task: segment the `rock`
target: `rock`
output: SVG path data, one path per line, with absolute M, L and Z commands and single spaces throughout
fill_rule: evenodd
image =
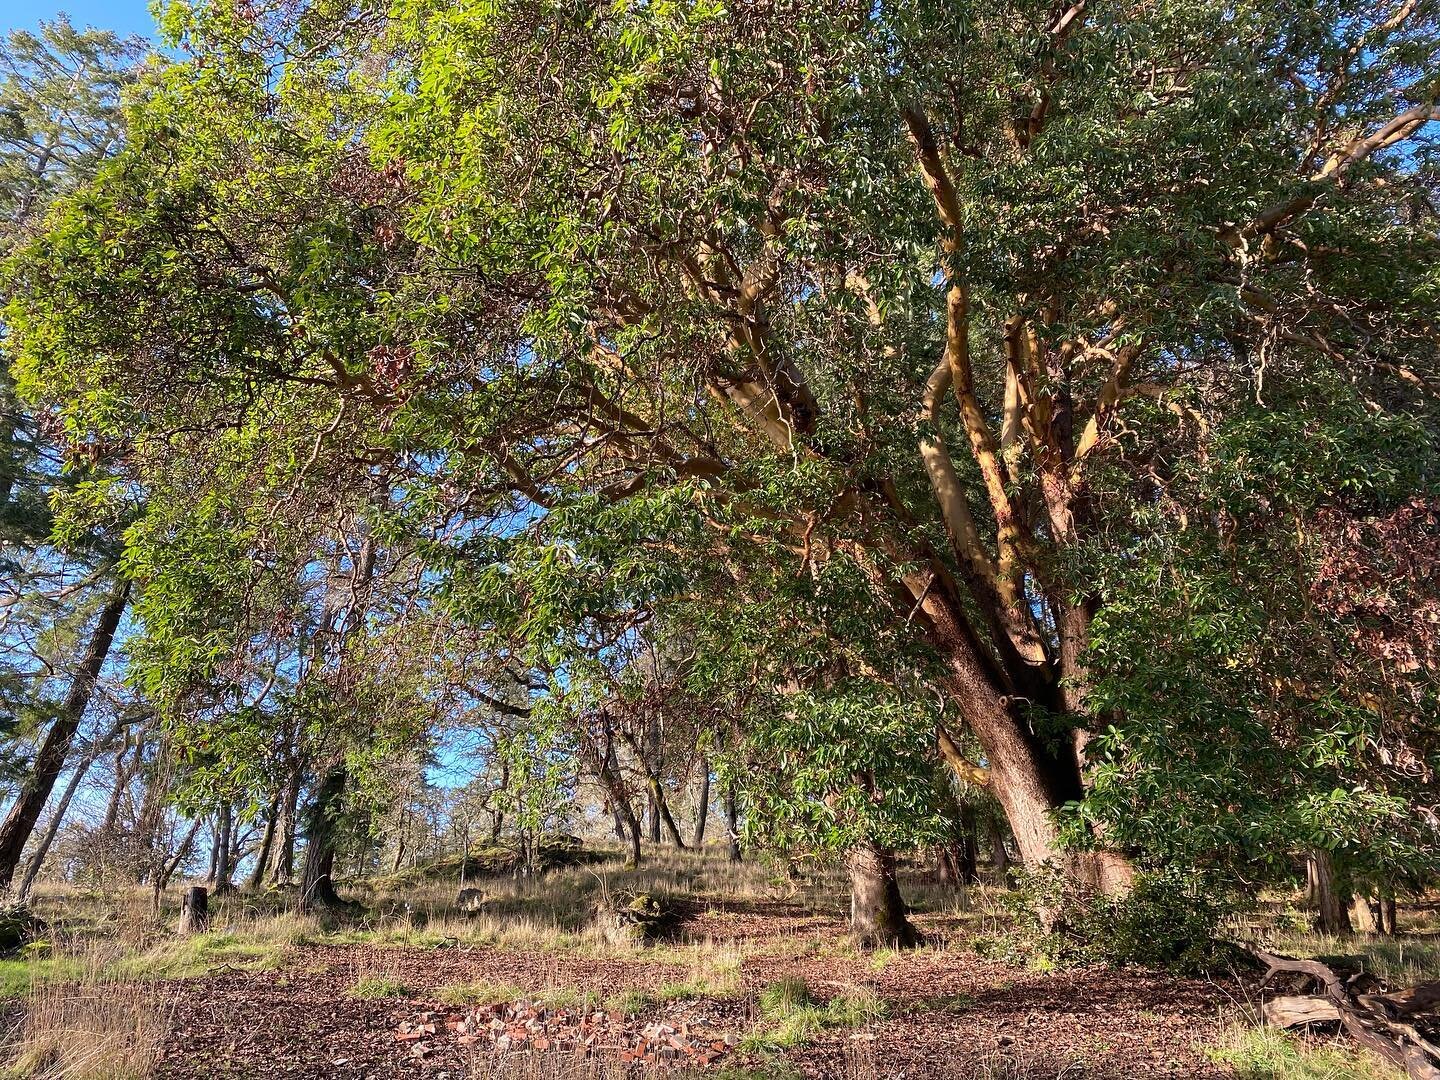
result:
M 459 891 L 456 903 L 460 910 L 469 913 L 479 912 L 484 907 L 485 897 L 482 890 L 474 888 L 464 888 Z

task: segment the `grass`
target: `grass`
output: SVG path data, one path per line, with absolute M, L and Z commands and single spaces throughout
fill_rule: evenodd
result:
M 1423 981 L 1440 980 L 1440 937 L 1405 934 L 1394 936 L 1338 936 L 1310 933 L 1293 933 L 1277 937 L 1275 951 L 1304 958 L 1323 958 L 1353 957 L 1362 959 L 1366 969 L 1379 975 L 1396 986 L 1409 986 Z
M 1207 1057 L 1234 1070 L 1237 1080 L 1401 1080 L 1400 1074 L 1375 1057 L 1358 1052 L 1341 1043 L 1319 1044 L 1299 1039 L 1274 1028 L 1240 1025 L 1231 1030 L 1220 1043 L 1202 1048 Z
M 85 976 L 85 966 L 73 956 L 63 955 L 59 956 L 0 960 L 0 999 L 11 999 L 24 997 L 38 986 L 51 983 L 76 982 Z
M 410 992 L 406 986 L 397 980 L 387 976 L 372 975 L 359 978 L 347 991 L 348 997 L 367 1000 L 377 1000 L 408 997 Z
M 801 1046 L 822 1032 L 836 1027 L 859 1027 L 880 1021 L 889 1014 L 885 1002 L 870 988 L 855 988 L 822 1003 L 815 999 L 803 979 L 790 977 L 768 985 L 759 993 L 758 1006 L 763 1021 L 739 1044 L 743 1052 L 777 1051 Z
M 113 985 L 98 967 L 89 967 L 72 983 L 41 981 L 33 983 L 24 1000 L 25 1011 L 7 1046 L 9 1056 L 2 1074 L 10 1080 L 142 1080 L 152 1074 L 168 1029 L 173 996 L 155 985 Z

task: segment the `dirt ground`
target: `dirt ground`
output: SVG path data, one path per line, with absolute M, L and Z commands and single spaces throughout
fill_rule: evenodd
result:
M 1135 971 L 1084 970 L 1043 973 L 1017 968 L 952 945 L 873 957 L 847 949 L 844 922 L 789 903 L 710 904 L 687 920 L 688 937 L 738 957 L 738 983 L 722 996 L 653 1000 L 626 1022 L 638 1028 L 664 1022 L 707 1042 L 742 1037 L 759 1023 L 756 1003 L 763 988 L 786 979 L 802 979 L 817 1001 L 863 989 L 883 1002 L 883 1019 L 819 1031 L 793 1048 L 731 1048 L 706 1072 L 718 1078 L 788 1077 L 907 1080 L 942 1077 L 1012 1080 L 1233 1076 L 1229 1070 L 1208 1060 L 1202 1047 L 1220 1036 L 1248 995 L 1241 980 L 1194 981 Z M 289 949 L 278 971 L 228 971 L 174 983 L 169 1026 L 156 1074 L 165 1078 L 420 1078 L 454 1080 L 471 1077 L 600 1075 L 527 1060 L 507 1071 L 505 1055 L 464 1045 L 443 1023 L 464 1011 L 437 1001 L 444 988 L 469 983 L 510 986 L 537 993 L 562 987 L 604 1002 L 630 990 L 651 994 L 692 977 L 681 950 L 660 950 L 655 959 L 607 959 L 556 951 L 456 945 L 440 948 L 367 944 L 302 944 Z M 363 999 L 353 989 L 364 979 L 381 980 L 403 996 Z M 402 1041 L 402 1033 L 434 1012 L 440 1021 L 434 1034 Z M 934 940 L 947 932 L 942 918 L 919 918 Z

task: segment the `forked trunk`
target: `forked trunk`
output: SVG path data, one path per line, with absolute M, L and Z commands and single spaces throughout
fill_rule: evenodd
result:
M 1023 703 L 1005 689 L 1003 675 L 996 671 L 940 590 L 922 593 L 919 605 L 927 619 L 933 640 L 944 650 L 950 673 L 947 687 L 984 752 L 991 788 L 1003 808 L 1021 861 L 1029 869 L 1048 864 L 1085 886 L 1111 896 L 1125 893 L 1133 880 L 1133 870 L 1127 859 L 1117 853 L 1104 851 L 1073 853 L 1062 850 L 1054 814 L 1067 803 L 1082 798 L 1084 791 L 1078 759 L 1073 747 L 1051 748 L 1042 742 L 1020 711 Z
M 918 944 L 919 936 L 908 919 L 906 907 L 899 890 L 894 853 L 866 841 L 847 852 L 846 862 L 851 886 L 851 931 L 858 945 L 865 948 L 909 948 Z
M 316 907 L 338 907 L 343 903 L 334 889 L 332 878 L 336 849 L 336 823 L 347 780 L 344 767 L 338 765 L 330 768 L 324 776 L 307 815 L 306 837 L 307 841 L 300 902 L 302 910 L 310 910 Z

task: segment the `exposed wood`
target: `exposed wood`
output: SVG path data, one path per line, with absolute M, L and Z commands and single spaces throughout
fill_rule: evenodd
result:
M 1310 996 L 1278 996 L 1265 1001 L 1261 1009 L 1262 1017 L 1268 1025 L 1287 1029 L 1311 1024 L 1342 1021 L 1339 1009 L 1329 999 Z

